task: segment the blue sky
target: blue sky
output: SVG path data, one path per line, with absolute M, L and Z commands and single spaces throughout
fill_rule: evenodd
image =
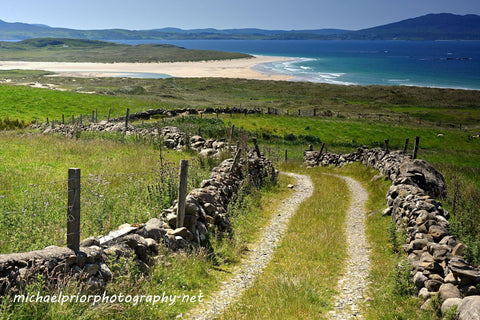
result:
M 56 27 L 88 29 L 122 28 L 136 30 L 169 27 L 177 27 L 185 29 L 213 27 L 218 29 L 251 27 L 267 29 L 309 29 L 336 28 L 356 30 L 371 27 L 431 13 L 480 14 L 480 0 L 304 0 L 101 0 L 5 0 L 0 5 L 0 19 L 9 22 L 41 23 Z

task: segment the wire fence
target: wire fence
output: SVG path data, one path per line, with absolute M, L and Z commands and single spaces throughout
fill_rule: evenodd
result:
M 90 236 L 103 235 L 125 223 L 143 223 L 154 217 L 160 216 L 163 209 L 168 208 L 177 197 L 178 193 L 178 181 L 179 171 L 178 164 L 170 162 L 164 162 L 160 168 L 155 168 L 146 172 L 140 172 L 109 174 L 87 174 L 81 177 L 81 194 L 80 198 L 82 239 Z M 34 183 L 9 187 L 4 189 L 0 188 L 0 231 L 3 235 L 0 239 L 0 253 L 21 252 L 40 249 L 51 245 L 66 246 L 68 209 L 68 187 L 69 179 L 48 182 Z M 188 178 L 188 190 L 198 187 L 203 179 L 207 179 L 213 165 L 194 158 L 191 162 Z

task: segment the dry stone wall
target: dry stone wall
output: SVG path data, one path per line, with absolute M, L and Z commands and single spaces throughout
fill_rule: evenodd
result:
M 413 159 L 399 151 L 389 152 L 379 148 L 371 149 L 363 147 L 350 154 L 337 154 L 325 152 L 309 151 L 304 151 L 304 164 L 309 167 L 320 166 L 341 166 L 359 161 L 366 166 L 378 169 L 381 174 L 393 182 L 387 194 L 387 208 L 383 211 L 383 215 L 391 215 L 398 228 L 406 232 L 406 242 L 404 249 L 412 269 L 412 280 L 418 290 L 419 296 L 423 298 L 425 302 L 422 308 L 429 306 L 433 297 L 437 297 L 442 304 L 442 311 L 445 312 L 454 305 L 458 306 L 457 319 L 474 319 L 474 316 L 480 317 L 480 298 L 479 294 L 480 276 L 480 269 L 472 266 L 464 260 L 463 253 L 465 246 L 449 233 L 448 211 L 443 208 L 439 199 L 446 197 L 447 189 L 443 176 L 430 164 L 423 160 Z
M 187 196 L 186 200 L 184 226 L 176 229 L 176 203 L 153 218 L 143 224 L 125 224 L 105 236 L 91 237 L 80 242 L 80 250 L 76 252 L 68 248 L 51 246 L 44 249 L 25 253 L 7 254 L 0 255 L 0 296 L 13 295 L 20 291 L 29 283 L 42 274 L 48 285 L 54 286 L 69 279 L 80 279 L 85 287 L 99 288 L 114 277 L 109 266 L 126 258 L 132 258 L 142 271 L 148 271 L 153 264 L 165 262 L 165 257 L 159 254 L 162 245 L 172 250 L 203 245 L 207 247 L 209 235 L 214 232 L 224 232 L 232 229 L 228 213 L 228 206 L 239 190 L 240 186 L 248 180 L 256 186 L 260 186 L 267 181 L 276 181 L 278 174 L 271 161 L 260 153 L 248 151 L 245 159 L 238 158 L 225 160 L 212 170 L 209 179 L 203 181 L 200 187 L 191 191 Z M 175 133 L 175 137 L 184 137 L 183 133 L 171 128 L 162 128 L 163 132 Z M 202 140 L 207 144 L 201 137 L 195 137 L 196 140 Z M 198 145 L 198 150 L 203 150 L 203 146 Z M 172 138 L 166 134 L 165 138 Z

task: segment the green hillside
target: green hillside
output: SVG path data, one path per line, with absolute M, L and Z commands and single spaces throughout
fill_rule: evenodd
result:
M 228 59 L 245 58 L 252 57 L 245 54 L 206 50 L 192 50 L 166 44 L 149 44 L 133 46 L 104 41 L 75 39 L 53 38 L 38 38 L 25 40 L 18 42 L 0 42 L 0 60 L 9 61 L 44 61 L 67 62 L 101 62 L 105 63 L 124 62 L 163 62 L 186 61 L 221 60 Z

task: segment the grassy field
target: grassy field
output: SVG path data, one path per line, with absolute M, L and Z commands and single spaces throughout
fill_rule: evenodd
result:
M 166 44 L 149 44 L 132 46 L 103 41 L 93 40 L 73 39 L 51 38 L 38 38 L 36 39 L 29 39 L 18 42 L 0 42 L 0 56 L 2 60 L 9 61 L 42 61 L 65 62 L 99 62 L 104 63 L 127 62 L 165 62 L 188 61 L 219 60 L 252 57 L 245 54 L 206 50 L 192 50 Z
M 159 151 L 156 145 L 131 142 L 100 139 L 82 139 L 78 140 L 55 136 L 23 135 L 14 133 L 0 134 L 0 209 L 2 213 L 0 217 L 0 230 L 4 235 L 0 241 L 0 253 L 17 252 L 28 250 L 40 249 L 49 245 L 65 245 L 66 237 L 66 225 L 65 218 L 67 195 L 67 168 L 80 168 L 82 172 L 82 239 L 90 236 L 104 234 L 124 223 L 142 223 L 160 214 L 162 209 L 169 206 L 176 197 L 177 193 L 178 166 L 181 159 L 190 159 L 189 189 L 196 187 L 209 175 L 211 167 L 190 154 L 167 150 L 163 150 L 161 164 Z
M 359 86 L 343 86 L 298 82 L 206 78 L 202 79 L 182 79 L 178 78 L 160 79 L 100 78 L 93 79 L 44 77 L 44 72 L 22 71 L 0 71 L 0 78 L 8 79 L 13 83 L 36 83 L 51 84 L 62 90 L 97 93 L 101 96 L 118 97 L 122 100 L 112 100 L 124 109 L 135 102 L 146 108 L 161 108 L 192 107 L 196 108 L 215 107 L 234 107 L 259 108 L 265 111 L 276 109 L 279 114 L 297 115 L 299 108 L 303 116 L 312 116 L 315 109 L 317 116 L 325 119 L 342 117 L 374 122 L 399 123 L 409 123 L 413 125 L 447 127 L 462 125 L 462 129 L 478 132 L 480 127 L 480 91 L 475 91 L 413 87 Z M 30 89 L 16 98 L 19 104 L 32 102 L 31 96 L 36 97 L 45 102 L 27 111 L 20 109 L 18 114 L 11 110 L 8 118 L 29 120 L 45 118 L 49 114 L 51 118 L 61 119 L 61 110 L 49 110 L 58 105 L 51 96 L 40 89 Z M 81 103 L 68 103 L 69 92 L 58 92 L 55 99 L 61 101 L 66 100 L 62 107 L 67 108 L 71 105 L 90 114 L 94 107 L 99 109 L 99 113 L 107 115 L 109 106 L 102 107 L 94 104 L 93 99 L 77 96 Z M 11 96 L 8 101 L 16 101 Z M 4 112 L 0 118 L 8 116 Z M 65 116 L 70 116 L 66 111 Z
M 352 152 L 360 145 L 381 146 L 388 137 L 392 149 L 401 149 L 405 138 L 410 138 L 410 151 L 415 135 L 420 137 L 419 157 L 432 162 L 446 177 L 450 195 L 441 201 L 452 214 L 452 232 L 468 245 L 468 259 L 480 264 L 480 244 L 478 220 L 480 216 L 480 139 L 470 138 L 480 131 L 480 92 L 472 91 L 403 87 L 355 87 L 305 83 L 222 79 L 103 79 L 45 78 L 43 72 L 8 71 L 0 73 L 0 78 L 12 80 L 9 84 L 0 85 L 0 119 L 27 123 L 35 119 L 61 119 L 62 113 L 67 118 L 81 114 L 88 116 L 95 108 L 102 119 L 111 108 L 112 116 L 123 115 L 127 106 L 133 112 L 151 108 L 204 107 L 220 106 L 277 109 L 282 115 L 231 115 L 188 116 L 161 120 L 162 125 L 175 125 L 191 135 L 201 129 L 206 137 L 226 137 L 231 124 L 236 126 L 235 138 L 258 138 L 263 152 L 280 164 L 287 149 L 289 164 L 285 170 L 299 167 L 305 149 L 310 143 L 317 151 L 324 142 L 329 151 Z M 159 183 L 159 151 L 151 142 L 118 136 L 82 135 L 78 140 L 52 136 L 42 136 L 28 131 L 0 132 L 0 204 L 4 206 L 0 230 L 5 234 L 1 241 L 1 252 L 37 248 L 54 243 L 62 245 L 64 240 L 63 219 L 66 199 L 65 180 L 68 167 L 80 167 L 86 183 L 85 210 L 88 217 L 84 236 L 103 232 L 128 220 L 143 222 L 156 214 L 173 196 L 166 183 L 164 198 L 152 200 L 147 187 Z M 228 272 L 229 265 L 236 262 L 247 242 L 254 240 L 260 226 L 255 221 L 260 215 L 260 225 L 268 219 L 271 210 L 288 192 L 280 188 L 288 182 L 283 177 L 279 186 L 268 188 L 263 192 L 246 192 L 246 206 L 238 208 L 233 236 L 213 240 L 217 254 L 214 260 L 202 251 L 193 257 L 166 255 L 168 263 L 157 266 L 147 278 L 133 268 L 113 282 L 108 292 L 157 292 L 159 286 L 174 293 L 184 290 L 193 294 L 213 289 Z M 310 243 L 302 238 L 316 217 L 308 216 L 314 213 L 331 217 L 338 208 L 323 207 L 325 199 L 336 198 L 346 200 L 332 189 L 319 191 L 318 198 L 306 204 L 286 237 L 296 240 L 286 241 L 279 249 L 277 261 L 268 268 L 264 286 L 258 286 L 247 295 L 244 302 L 231 311 L 232 318 L 264 307 L 269 311 L 288 301 L 286 313 L 308 317 L 322 315 L 327 308 L 333 284 L 314 277 L 309 258 Z M 310 171 L 317 185 L 337 186 L 337 182 L 325 180 L 321 172 L 333 172 L 351 175 L 362 182 L 371 194 L 369 209 L 373 214 L 368 218 L 369 239 L 374 245 L 372 278 L 378 285 L 372 288 L 370 304 L 367 309 L 370 319 L 423 319 L 425 314 L 417 315 L 419 302 L 402 287 L 402 273 L 395 268 L 401 259 L 388 245 L 390 219 L 381 217 L 387 185 L 385 181 L 369 182 L 375 172 L 357 165 L 344 169 L 317 169 Z M 15 306 L 3 304 L 3 318 L 16 318 L 36 312 L 50 318 L 59 313 L 66 318 L 80 314 L 86 319 L 128 317 L 134 315 L 169 318 L 188 309 L 188 304 L 167 310 L 138 306 L 117 305 L 94 308 L 75 304 L 63 308 L 33 305 Z M 341 262 L 343 249 L 336 236 L 332 236 L 330 248 L 336 248 L 327 259 L 321 240 L 314 260 L 328 277 L 335 278 L 340 271 L 332 269 Z M 191 184 L 199 183 L 211 168 L 190 154 L 168 152 L 164 161 L 173 164 L 165 167 L 162 183 L 176 175 L 175 166 L 180 158 L 188 156 L 195 164 Z M 53 84 L 67 92 L 12 85 L 16 83 L 28 84 L 36 81 Z M 283 264 L 291 251 L 307 250 L 307 254 L 295 256 L 297 264 Z M 262 301 L 260 305 L 252 302 L 256 295 L 265 295 L 277 302 Z M 320 237 L 324 225 L 321 220 L 315 227 L 317 233 L 308 237 Z M 26 246 L 19 241 L 29 237 L 37 239 Z M 35 226 L 24 232 L 15 232 L 25 225 Z M 338 232 L 336 226 L 327 232 Z M 119 191 L 124 197 L 114 197 Z M 311 117 L 315 108 L 318 116 Z M 296 116 L 298 108 L 303 116 Z M 74 285 L 64 290 L 74 290 Z M 154 125 L 147 121 L 144 126 Z

